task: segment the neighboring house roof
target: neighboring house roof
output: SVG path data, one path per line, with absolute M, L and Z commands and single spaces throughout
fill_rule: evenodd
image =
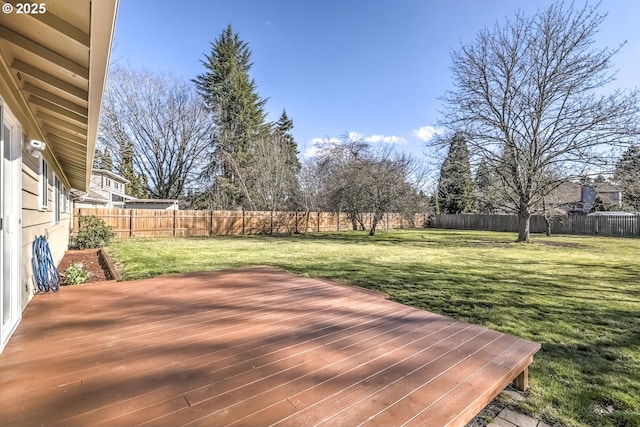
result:
M 99 115 L 113 37 L 118 0 L 78 0 L 74 1 L 53 1 L 38 3 L 47 10 L 40 14 L 1 13 L 0 21 L 0 84 L 8 95 L 6 101 L 23 126 L 23 132 L 31 138 L 47 143 L 45 157 L 57 163 L 62 173 L 61 179 L 71 187 L 86 191 L 88 187 L 96 140 Z
M 109 201 L 104 197 L 92 190 L 91 190 L 87 193 L 79 197 L 78 201 L 84 201 L 107 205 Z
M 614 184 L 608 183 L 599 183 L 591 186 L 604 203 L 608 205 L 620 205 L 622 202 L 622 191 L 620 187 Z
M 121 183 L 125 184 L 129 182 L 130 181 L 120 175 L 111 171 L 103 169 L 95 169 L 95 167 L 92 171 L 92 175 L 103 175 Z
M 563 205 L 574 205 L 582 202 L 582 186 L 578 183 L 568 181 L 563 183 L 549 194 L 545 200 L 547 204 L 556 206 Z
M 79 201 L 84 201 L 93 202 L 101 204 L 107 204 L 109 200 L 92 190 L 87 193 L 82 191 L 72 189 L 70 192 L 72 199 Z
M 127 201 L 134 203 L 156 204 L 178 203 L 178 199 L 139 199 L 133 198 Z
M 606 182 L 602 183 L 597 183 L 590 186 L 595 189 L 597 193 L 601 194 L 602 193 L 618 193 L 622 191 L 620 187 L 614 184 Z
M 599 196 L 604 203 L 609 204 L 619 204 L 621 200 L 621 191 L 619 187 L 610 183 L 601 183 L 590 185 L 582 185 L 578 183 L 568 181 L 563 183 L 557 188 L 549 194 L 545 200 L 549 206 L 562 209 L 568 212 L 572 212 L 587 213 L 591 211 L 595 203 L 597 197 Z
M 85 199 L 89 199 L 93 201 L 102 201 L 106 204 L 108 201 L 106 198 L 92 190 L 91 190 L 86 194 L 87 195 L 82 197 Z

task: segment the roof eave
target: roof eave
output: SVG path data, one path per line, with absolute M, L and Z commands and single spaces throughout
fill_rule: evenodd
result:
M 92 0 L 91 5 L 89 76 L 87 142 L 85 187 L 79 189 L 86 191 L 89 187 L 97 136 L 102 99 L 108 69 L 117 12 L 118 0 Z

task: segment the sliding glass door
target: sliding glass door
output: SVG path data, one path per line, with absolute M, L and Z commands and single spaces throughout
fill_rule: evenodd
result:
M 20 240 L 21 230 L 20 231 L 21 191 L 20 177 L 21 169 L 21 131 L 17 123 L 0 104 L 0 115 L 1 121 L 0 130 L 0 261 L 0 350 L 2 349 L 17 326 L 21 316 L 19 268 Z

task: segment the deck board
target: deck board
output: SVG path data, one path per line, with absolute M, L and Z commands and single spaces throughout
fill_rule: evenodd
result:
M 0 358 L 0 419 L 5 426 L 59 425 L 118 426 L 303 425 L 351 426 L 438 425 L 463 426 L 528 366 L 539 344 L 385 300 L 379 294 L 323 280 L 305 278 L 264 266 L 235 270 L 183 274 L 129 282 L 112 282 L 63 288 L 58 294 L 37 295 L 24 314 L 22 324 Z

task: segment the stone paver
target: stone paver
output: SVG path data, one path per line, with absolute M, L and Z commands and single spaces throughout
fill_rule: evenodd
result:
M 516 425 L 498 416 L 486 427 L 517 427 Z
M 501 417 L 519 427 L 537 427 L 538 421 L 533 418 L 509 409 L 505 409 L 498 415 Z
M 501 411 L 498 415 L 487 427 L 550 427 L 548 424 L 507 408 Z

